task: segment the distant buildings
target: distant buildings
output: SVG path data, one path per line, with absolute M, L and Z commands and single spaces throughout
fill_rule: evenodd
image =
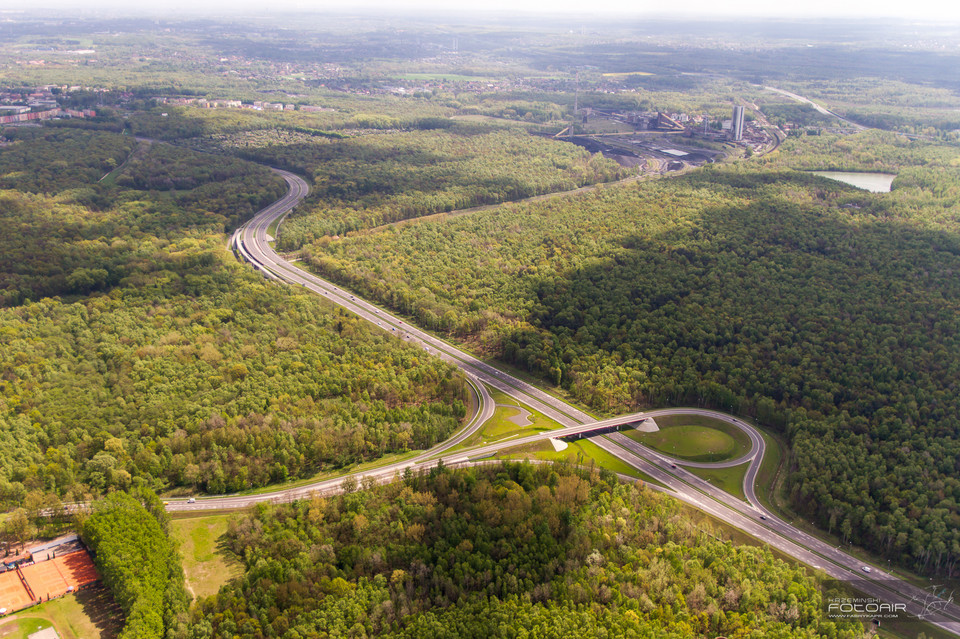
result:
M 744 118 L 745 116 L 744 107 L 740 106 L 734 106 L 733 109 L 731 127 L 731 136 L 734 141 L 739 141 L 743 139 L 744 125 Z
M 10 124 L 40 120 L 45 120 L 54 118 L 71 117 L 83 118 L 96 116 L 96 112 L 92 110 L 79 110 L 61 109 L 57 108 L 44 111 L 35 111 L 16 113 L 9 115 L 0 115 L 0 125 Z
M 265 101 L 255 101 L 251 103 L 244 103 L 240 100 L 219 99 L 215 100 L 209 100 L 202 98 L 181 98 L 162 96 L 157 96 L 153 98 L 158 104 L 166 104 L 176 106 L 194 106 L 202 108 L 229 108 L 250 109 L 262 111 L 297 111 L 299 106 L 291 103 L 273 103 Z M 307 105 L 300 105 L 298 110 L 306 112 L 320 112 L 337 111 L 333 108 Z

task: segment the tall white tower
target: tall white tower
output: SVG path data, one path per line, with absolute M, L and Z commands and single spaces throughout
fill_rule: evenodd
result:
M 744 107 L 740 106 L 734 106 L 733 109 L 732 116 L 731 131 L 733 140 L 738 141 L 742 140 L 744 128 Z

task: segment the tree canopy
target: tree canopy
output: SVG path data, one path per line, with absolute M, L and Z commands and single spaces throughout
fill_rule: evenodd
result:
M 194 610 L 192 637 L 343 636 L 424 637 L 488 636 L 497 637 L 609 636 L 628 637 L 754 636 L 859 638 L 860 624 L 825 619 L 817 580 L 760 548 L 731 545 L 690 523 L 680 512 L 678 503 L 643 488 L 618 484 L 613 475 L 588 477 L 565 467 L 535 466 L 526 462 L 452 471 L 443 468 L 390 485 L 279 506 L 263 506 L 231 526 L 227 543 L 244 561 L 245 574 Z
M 924 571 L 952 573 L 960 556 L 957 420 L 960 410 L 952 389 L 960 374 L 954 353 L 958 348 L 960 237 L 956 213 L 960 186 L 960 162 L 955 149 L 874 132 L 848 137 L 822 135 L 788 141 L 778 155 L 752 163 L 709 167 L 680 178 L 606 189 L 598 193 L 521 205 L 506 205 L 493 212 L 318 243 L 302 251 L 312 268 L 417 320 L 561 386 L 574 398 L 600 411 L 618 413 L 649 406 L 706 405 L 751 415 L 788 436 L 795 453 L 788 486 L 793 506 L 829 530 Z M 874 195 L 790 168 L 881 169 L 898 173 L 892 193 Z

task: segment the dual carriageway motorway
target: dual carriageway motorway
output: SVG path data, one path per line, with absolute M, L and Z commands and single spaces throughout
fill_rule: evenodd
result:
M 479 409 L 467 426 L 452 438 L 412 458 L 357 473 L 267 493 L 167 501 L 169 511 L 189 511 L 243 509 L 262 502 L 284 502 L 338 491 L 345 479 L 389 481 L 408 469 L 418 470 L 435 466 L 441 458 L 448 465 L 463 464 L 485 458 L 505 449 L 555 438 L 590 436 L 595 444 L 663 485 L 659 489 L 743 531 L 779 551 L 821 571 L 831 578 L 854 583 L 856 589 L 889 605 L 903 605 L 901 609 L 955 635 L 960 636 L 960 608 L 949 599 L 938 598 L 925 590 L 852 556 L 780 519 L 759 502 L 754 487 L 765 450 L 765 441 L 757 429 L 742 420 L 716 411 L 688 408 L 652 410 L 600 421 L 533 386 L 493 367 L 323 279 L 298 268 L 278 255 L 270 245 L 267 230 L 275 222 L 279 223 L 307 195 L 309 188 L 305 181 L 294 174 L 274 169 L 289 185 L 289 193 L 261 211 L 231 237 L 231 246 L 267 278 L 303 287 L 347 309 L 384 330 L 458 367 L 466 376 L 476 396 Z M 622 426 L 657 417 L 685 414 L 705 416 L 727 422 L 745 432 L 751 440 L 751 451 L 737 459 L 717 464 L 699 464 L 671 458 L 641 445 L 617 431 Z M 472 448 L 450 451 L 480 429 L 495 411 L 487 386 L 498 390 L 561 424 L 562 428 Z M 742 484 L 746 502 L 725 492 L 686 470 L 693 467 L 726 467 L 750 463 Z

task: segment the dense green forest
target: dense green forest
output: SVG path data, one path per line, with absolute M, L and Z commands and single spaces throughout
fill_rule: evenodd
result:
M 360 132 L 406 129 L 433 129 L 453 124 L 447 118 L 456 112 L 457 103 L 442 98 L 432 99 L 397 98 L 392 96 L 360 97 L 341 94 L 325 94 L 318 101 L 331 106 L 322 111 L 268 111 L 229 109 L 205 109 L 186 107 L 162 107 L 146 108 L 130 115 L 123 123 L 135 134 L 142 137 L 173 141 L 232 134 L 249 131 L 299 131 L 323 137 L 335 138 Z
M 11 142 L 0 149 L 0 188 L 60 196 L 61 200 L 102 210 L 134 201 L 149 202 L 155 206 L 173 202 L 190 216 L 171 220 L 165 225 L 152 218 L 146 223 L 136 219 L 135 227 L 159 236 L 165 230 L 179 230 L 187 226 L 210 226 L 231 229 L 268 203 L 280 197 L 286 188 L 284 181 L 261 165 L 225 156 L 213 157 L 209 154 L 159 143 L 139 142 L 127 135 L 55 127 L 23 128 L 2 128 L 3 136 Z M 115 229 L 103 229 L 103 234 L 110 235 Z
M 75 496 L 126 486 L 139 476 L 158 487 L 183 486 L 213 492 L 234 491 L 281 481 L 407 449 L 425 448 L 448 437 L 464 417 L 468 388 L 453 368 L 306 294 L 266 284 L 260 276 L 237 264 L 216 237 L 202 240 L 187 237 L 150 255 L 160 265 L 106 296 L 96 296 L 68 304 L 52 299 L 0 311 L 0 435 L 3 439 L 1 493 L 5 502 L 17 504 L 31 488 Z
M 93 504 L 92 513 L 83 517 L 80 529 L 81 536 L 92 552 L 101 578 L 125 614 L 125 624 L 117 639 L 173 639 L 186 636 L 189 604 L 180 557 L 176 547 L 167 535 L 168 517 L 160 500 L 151 491 L 140 489 L 130 494 L 115 492 Z
M 311 207 L 291 217 L 282 228 L 278 246 L 289 251 L 326 235 L 341 235 L 351 231 L 428 214 L 500 202 L 614 180 L 627 174 L 614 162 L 592 154 L 575 145 L 533 136 L 522 130 L 498 130 L 485 127 L 458 126 L 452 129 L 395 132 L 338 139 L 318 137 L 296 144 L 241 147 L 236 151 L 242 156 L 312 177 Z
M 0 187 L 17 190 L 0 191 L 0 216 L 6 232 L 0 236 L 0 307 L 52 295 L 80 295 L 128 284 L 149 271 L 170 267 L 160 256 L 172 241 L 189 235 L 196 238 L 231 229 L 286 192 L 284 181 L 262 166 L 231 158 L 213 158 L 209 155 L 161 144 L 139 146 L 126 135 L 58 129 L 8 129 L 3 134 L 14 143 L 0 149 Z M 122 165 L 119 175 L 100 179 Z
M 480 352 L 502 358 L 565 388 L 575 399 L 613 414 L 647 406 L 695 404 L 750 414 L 788 435 L 795 454 L 788 487 L 793 506 L 827 529 L 925 572 L 953 574 L 960 556 L 958 405 L 953 387 L 960 374 L 954 353 L 960 348 L 958 198 L 960 194 L 960 155 L 954 147 L 935 146 L 875 132 L 849 137 L 807 137 L 786 143 L 779 154 L 757 162 L 711 167 L 677 179 L 606 189 L 598 193 L 532 204 L 503 206 L 494 212 L 315 244 L 303 253 L 315 269 L 414 318 L 427 327 L 456 336 Z M 789 168 L 885 169 L 898 173 L 892 194 L 871 194 Z
M 549 105 L 516 100 L 493 100 L 489 97 L 462 111 L 471 114 L 488 112 L 507 119 L 474 121 L 438 116 L 433 100 L 409 100 L 391 109 L 390 100 L 377 100 L 378 114 L 355 113 L 345 122 L 342 114 L 283 112 L 267 114 L 254 111 L 225 110 L 211 115 L 211 110 L 176 108 L 161 117 L 158 109 L 135 113 L 125 122 L 135 134 L 169 140 L 200 150 L 230 154 L 311 177 L 310 204 L 294 214 L 283 228 L 279 246 L 290 251 L 326 235 L 337 235 L 423 215 L 512 200 L 618 179 L 628 175 L 617 163 L 570 144 L 532 135 L 510 121 L 532 119 Z M 211 164 L 209 156 L 182 148 L 155 144 L 148 154 L 136 154 L 115 183 L 135 189 L 194 189 L 194 198 L 176 194 L 177 203 L 188 207 L 195 199 L 216 211 L 234 210 L 237 206 L 217 206 L 223 194 L 239 189 L 246 194 L 253 179 L 260 178 L 247 163 L 226 159 Z M 247 182 L 233 183 L 244 170 L 249 176 Z M 543 113 L 558 115 L 560 107 L 555 105 Z M 323 124 L 340 130 L 331 132 L 317 127 Z M 455 112 L 449 107 L 441 111 L 447 114 Z M 207 192 L 218 184 L 217 193 Z
M 618 484 L 613 474 L 589 477 L 571 469 L 525 463 L 460 470 L 437 469 L 394 484 L 278 506 L 261 506 L 250 516 L 232 524 L 226 543 L 245 562 L 245 574 L 194 609 L 192 637 L 347 636 L 420 637 L 537 637 L 582 636 L 689 638 L 693 636 L 792 637 L 860 637 L 860 624 L 825 620 L 817 580 L 760 548 L 735 546 L 713 537 L 683 518 L 678 503 L 640 487 Z
M 0 188 L 36 193 L 58 193 L 73 189 L 90 188 L 104 176 L 123 162 L 137 146 L 137 142 L 129 136 L 115 135 L 55 128 L 23 128 L 7 127 L 0 130 L 0 135 L 8 140 L 9 144 L 0 148 Z
M 0 191 L 0 216 L 7 232 L 0 235 L 0 280 L 6 306 L 0 313 L 0 501 L 11 506 L 33 505 L 22 513 L 41 525 L 41 506 L 60 497 L 76 499 L 143 482 L 159 490 L 174 487 L 212 492 L 243 490 L 412 449 L 425 448 L 450 436 L 465 415 L 468 389 L 455 369 L 371 328 L 357 319 L 299 291 L 270 285 L 226 250 L 225 231 L 286 191 L 279 176 L 253 163 L 159 144 L 135 145 L 125 135 L 42 128 L 8 131 L 9 146 L 0 148 L 0 163 L 13 190 Z M 34 174 L 56 154 L 78 166 L 40 178 Z M 103 171 L 119 167 L 110 184 L 98 183 Z

